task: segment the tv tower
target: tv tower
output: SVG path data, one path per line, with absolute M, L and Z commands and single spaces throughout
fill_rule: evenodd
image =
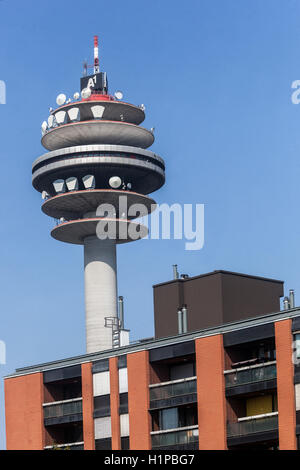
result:
M 155 201 L 147 195 L 157 190 L 165 183 L 165 167 L 163 159 L 147 149 L 154 143 L 154 133 L 140 126 L 145 118 L 145 105 L 136 106 L 123 101 L 123 94 L 118 91 L 113 96 L 108 93 L 107 73 L 100 71 L 98 48 L 98 37 L 94 36 L 94 72 L 91 76 L 87 74 L 88 65 L 85 65 L 85 73 L 81 80 L 81 93 L 75 93 L 73 99 L 68 99 L 63 93 L 57 96 L 57 109 L 50 108 L 50 114 L 47 121 L 42 123 L 42 145 L 49 151 L 34 161 L 32 169 L 32 180 L 34 188 L 41 193 L 43 198 L 42 211 L 47 215 L 56 219 L 56 224 L 51 232 L 52 237 L 60 241 L 84 246 L 85 311 L 86 319 L 86 345 L 88 353 L 109 349 L 122 345 L 122 331 L 124 331 L 124 321 L 122 311 L 118 313 L 116 245 L 136 240 L 146 236 L 147 228 L 134 219 L 148 214 L 155 209 Z

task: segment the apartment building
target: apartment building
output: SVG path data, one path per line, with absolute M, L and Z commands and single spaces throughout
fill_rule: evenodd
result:
M 280 310 L 280 299 L 283 295 L 283 281 L 223 271 L 214 272 L 194 277 L 183 276 L 154 286 L 154 304 L 155 336 L 125 346 L 19 369 L 5 379 L 5 394 L 7 449 L 49 449 L 58 448 L 76 450 L 110 449 L 115 450 L 186 450 L 297 449 L 300 442 L 300 308 L 295 308 L 293 292 L 284 301 L 284 309 Z

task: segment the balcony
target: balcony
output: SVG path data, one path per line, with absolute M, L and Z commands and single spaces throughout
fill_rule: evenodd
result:
M 226 395 L 228 396 L 235 395 L 239 393 L 245 393 L 268 389 L 276 387 L 276 361 L 272 362 L 232 370 L 224 371 L 225 379 Z
M 44 419 L 45 425 L 60 424 L 74 422 L 82 420 L 82 398 L 76 398 L 78 399 L 73 399 L 56 402 L 48 403 L 43 404 L 44 414 Z
M 247 436 L 252 434 L 269 432 L 272 431 L 277 431 L 278 427 L 278 412 L 272 413 L 243 418 L 240 418 L 238 422 L 232 423 L 227 424 L 227 437 L 229 438 Z
M 179 450 L 198 450 L 199 436 L 198 426 L 189 426 L 189 427 L 174 429 L 175 430 L 157 431 L 151 433 L 152 439 L 152 447 L 154 450 L 159 449 L 171 449 L 173 448 Z
M 176 380 L 176 381 L 154 384 L 150 385 L 150 409 L 155 409 L 170 406 L 174 406 L 196 402 L 197 400 L 197 384 L 196 377 L 191 377 L 189 378 Z

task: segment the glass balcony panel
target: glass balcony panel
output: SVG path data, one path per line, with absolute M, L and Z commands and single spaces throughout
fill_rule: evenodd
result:
M 188 381 L 186 384 L 183 382 L 182 382 L 173 385 L 172 396 L 184 395 L 185 393 L 189 393 L 189 385 Z
M 197 388 L 196 379 L 194 380 L 186 381 L 167 385 L 163 385 L 159 387 L 154 387 L 150 388 L 150 400 L 152 401 L 157 400 L 166 399 L 178 396 L 195 393 L 197 392 Z
M 190 430 L 176 431 L 172 431 L 168 433 L 157 434 L 152 436 L 152 448 L 159 447 L 164 447 L 180 445 L 195 443 L 198 443 L 198 429 L 188 429 Z
M 242 436 L 255 433 L 276 430 L 278 427 L 278 416 L 271 416 L 263 418 L 249 420 L 233 423 L 229 423 L 227 430 L 228 437 Z
M 244 370 L 236 371 L 231 373 L 225 374 L 225 379 L 226 387 L 228 388 L 240 385 L 274 379 L 276 378 L 276 364 L 271 364 L 265 366 L 257 367 Z
M 44 407 L 44 418 L 47 418 L 58 417 L 82 413 L 82 400 L 78 401 L 57 404 L 51 405 Z

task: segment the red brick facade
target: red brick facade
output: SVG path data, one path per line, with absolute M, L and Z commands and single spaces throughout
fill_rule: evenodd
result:
M 280 450 L 297 450 L 296 433 L 296 422 L 295 399 L 294 374 L 294 365 L 292 361 L 292 328 L 291 330 L 292 323 L 291 319 L 275 322 L 276 359 L 277 361 L 277 391 L 278 401 L 279 423 L 279 446 Z
M 197 385 L 198 411 L 199 439 L 199 450 L 223 450 L 227 449 L 226 426 L 226 405 L 224 375 L 224 357 L 223 340 L 222 335 L 218 335 L 196 339 L 196 363 Z

